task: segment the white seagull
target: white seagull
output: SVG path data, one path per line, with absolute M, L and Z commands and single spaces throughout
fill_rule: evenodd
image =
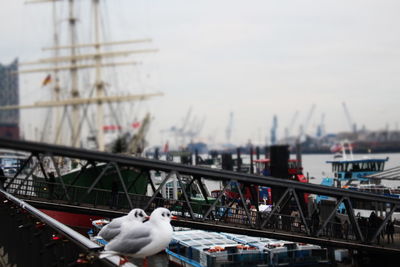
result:
M 127 215 L 113 219 L 111 222 L 103 227 L 98 234 L 98 235 L 106 241 L 109 242 L 114 238 L 120 234 L 122 225 L 125 223 L 131 224 L 133 225 L 138 224 L 142 224 L 145 220 L 149 218 L 143 209 L 132 209 Z
M 175 218 L 167 208 L 157 208 L 151 213 L 149 221 L 142 224 L 123 224 L 120 234 L 109 242 L 105 247 L 105 251 L 103 252 L 101 258 L 113 255 L 120 255 L 135 258 L 145 258 L 148 256 L 156 254 L 166 248 L 169 244 L 172 238 L 173 230 L 170 221 Z M 147 265 L 146 260 L 144 265 Z

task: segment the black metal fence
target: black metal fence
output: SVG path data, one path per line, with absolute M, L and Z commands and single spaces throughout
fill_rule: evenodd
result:
M 357 241 L 357 233 L 346 215 L 338 214 L 326 222 L 319 218 L 305 217 L 305 224 L 297 211 L 287 215 L 282 212 L 258 211 L 249 207 L 247 215 L 245 207 L 236 201 L 224 203 L 220 201 L 213 206 L 205 201 L 197 201 L 190 199 L 188 203 L 183 199 L 178 200 L 155 197 L 148 207 L 150 196 L 129 193 L 128 195 L 132 204 L 136 207 L 145 209 L 149 213 L 157 207 L 163 206 L 169 209 L 182 220 L 195 220 L 211 222 L 216 225 L 228 225 L 246 228 L 263 229 L 281 232 L 314 236 L 325 237 L 334 240 Z M 118 192 L 114 204 L 112 191 L 95 188 L 87 195 L 87 187 L 65 184 L 66 189 L 69 193 L 69 199 L 66 198 L 65 190 L 60 183 L 52 183 L 45 180 L 27 180 L 20 178 L 15 178 L 8 186 L 7 191 L 26 199 L 43 200 L 49 202 L 70 204 L 103 209 L 117 209 L 122 212 L 129 212 L 130 204 L 123 192 Z M 367 240 L 371 241 L 377 229 L 368 219 L 359 217 L 360 230 Z M 378 244 L 387 245 L 390 236 L 386 233 L 386 229 L 382 229 L 381 234 L 375 238 L 374 243 Z M 393 235 L 393 240 L 390 244 L 399 242 L 399 234 L 397 230 Z M 211 211 L 206 217 L 205 215 L 211 207 Z M 268 223 L 264 223 L 269 216 Z
M 120 155 L 25 141 L 0 140 L 1 147 L 25 151 L 29 151 L 30 155 L 15 175 L 8 180 L 5 185 L 8 192 L 33 201 L 42 201 L 43 205 L 52 204 L 68 204 L 77 210 L 84 206 L 98 208 L 103 215 L 114 209 L 119 209 L 124 212 L 138 206 L 150 213 L 155 207 L 162 206 L 169 208 L 194 228 L 202 229 L 207 224 L 208 230 L 221 231 L 240 231 L 245 234 L 251 230 L 258 235 L 266 234 L 282 239 L 365 250 L 400 253 L 400 240 L 394 238 L 394 244 L 378 245 L 387 225 L 400 207 L 400 200 L 396 198 L 344 189 L 304 183 L 283 179 L 185 165 L 124 155 Z M 381 218 L 357 218 L 353 204 L 357 202 L 376 203 L 376 207 L 387 207 Z M 314 195 L 327 196 L 333 204 L 323 209 L 326 216 L 316 215 L 306 207 L 305 195 Z M 258 186 L 271 188 L 274 203 L 270 210 L 262 211 L 259 206 Z M 79 163 L 80 170 L 72 181 L 65 178 L 61 169 L 66 158 Z M 218 182 L 224 186 L 216 197 L 210 197 L 204 184 L 208 181 Z M 173 199 L 162 197 L 171 180 L 175 187 L 181 187 L 181 194 Z M 140 191 L 140 194 L 134 194 L 128 189 L 135 188 L 137 180 L 145 180 L 151 188 L 150 192 Z M 118 192 L 113 192 L 111 183 L 101 189 L 97 185 L 108 180 L 118 180 L 123 189 Z M 136 173 L 135 178 L 129 180 L 121 173 L 127 168 Z M 201 198 L 193 195 L 191 185 L 198 185 Z M 345 205 L 346 215 L 341 217 L 337 211 L 340 205 Z M 87 169 L 90 165 L 99 172 L 94 175 L 87 175 Z M 54 169 L 56 174 L 54 182 L 48 176 L 49 169 Z M 104 181 L 108 169 L 115 169 L 115 176 L 110 176 Z M 86 187 L 80 187 L 74 183 L 79 180 L 89 182 Z M 161 173 L 160 179 L 153 179 L 151 172 Z M 255 205 L 254 209 L 247 204 L 247 198 Z M 238 196 L 222 199 L 233 192 Z M 35 170 L 42 179 L 35 179 Z

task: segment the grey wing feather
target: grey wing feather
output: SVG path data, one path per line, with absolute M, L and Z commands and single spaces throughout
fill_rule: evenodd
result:
M 104 239 L 104 240 L 109 241 L 116 237 L 120 232 L 120 229 L 122 224 L 121 220 L 113 220 L 107 225 L 102 228 L 98 234 L 100 236 Z
M 124 254 L 134 254 L 147 245 L 152 241 L 150 237 L 150 230 L 148 229 L 139 229 L 142 231 L 126 233 L 125 235 L 121 236 L 117 239 L 112 240 L 106 247 L 106 250 L 110 250 L 118 252 Z

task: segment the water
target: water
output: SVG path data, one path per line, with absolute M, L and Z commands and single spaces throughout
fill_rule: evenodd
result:
M 333 154 L 307 154 L 302 156 L 303 174 L 310 177 L 310 183 L 320 184 L 323 177 L 333 177 L 333 173 L 331 168 L 331 164 L 326 163 L 326 161 L 333 160 Z M 386 162 L 385 169 L 386 170 L 391 168 L 400 166 L 400 153 L 389 153 L 385 154 L 358 154 L 354 155 L 354 159 L 371 158 L 384 158 L 389 157 L 389 160 Z M 222 183 L 218 181 L 207 180 L 206 183 L 209 191 L 218 190 L 222 189 Z M 385 181 L 385 180 L 381 183 L 388 186 L 395 187 L 400 186 L 400 181 Z M 249 156 L 242 155 L 243 162 L 246 163 L 250 162 Z M 292 154 L 291 158 L 295 157 Z

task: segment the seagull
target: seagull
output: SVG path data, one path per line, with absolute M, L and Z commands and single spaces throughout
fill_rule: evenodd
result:
M 151 213 L 149 221 L 142 224 L 123 224 L 119 235 L 113 239 L 106 245 L 101 257 L 101 258 L 113 255 L 120 255 L 128 257 L 145 259 L 145 265 L 147 265 L 146 257 L 156 254 L 166 248 L 169 244 L 172 238 L 173 229 L 170 223 L 171 219 L 175 219 L 176 217 L 171 215 L 171 212 L 165 208 L 157 208 Z
M 103 227 L 98 234 L 98 235 L 106 241 L 109 242 L 119 234 L 121 230 L 121 228 L 124 223 L 128 223 L 134 225 L 139 224 L 143 224 L 141 223 L 150 217 L 141 209 L 132 209 L 127 215 L 113 219 L 111 222 Z

